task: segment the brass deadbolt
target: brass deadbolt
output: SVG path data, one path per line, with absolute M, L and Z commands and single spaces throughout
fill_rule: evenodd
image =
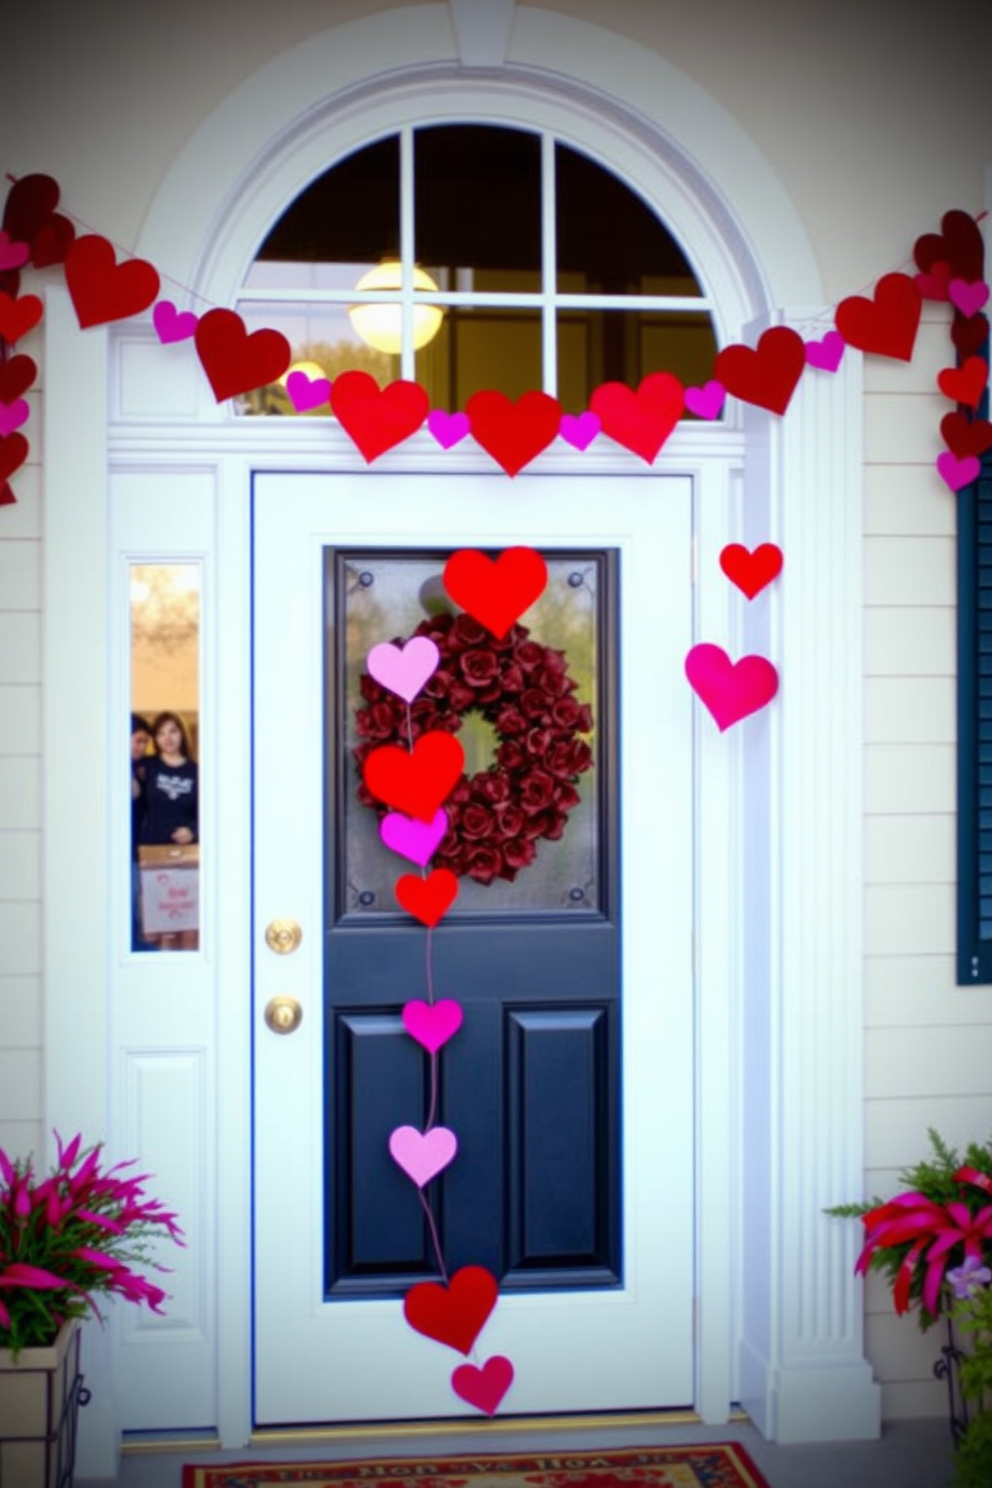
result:
M 272 920 L 265 929 L 265 940 L 270 949 L 280 955 L 290 954 L 298 948 L 302 939 L 302 931 L 300 925 L 292 919 L 281 918 Z
M 265 1022 L 273 1032 L 283 1035 L 294 1032 L 302 1020 L 302 1009 L 300 1003 L 293 997 L 281 995 L 270 999 L 265 1008 L 264 1013 Z

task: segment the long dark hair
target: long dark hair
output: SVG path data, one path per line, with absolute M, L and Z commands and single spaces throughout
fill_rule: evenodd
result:
M 172 722 L 178 727 L 181 739 L 181 752 L 185 760 L 191 757 L 188 738 L 185 726 L 179 715 L 171 711 L 163 711 L 156 716 L 151 726 L 151 735 L 156 754 L 160 753 L 156 735 L 165 723 Z

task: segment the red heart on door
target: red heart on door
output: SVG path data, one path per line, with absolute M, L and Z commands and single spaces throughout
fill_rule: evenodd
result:
M 12 238 L 22 242 L 32 243 L 38 231 L 49 219 L 59 201 L 60 189 L 55 179 L 47 175 L 36 173 L 21 178 L 12 185 L 4 205 L 3 226 Z
M 18 354 L 5 362 L 0 359 L 0 401 L 10 405 L 25 392 L 34 382 L 37 376 L 37 366 L 33 359 L 26 355 Z
M 937 376 L 937 384 L 941 392 L 951 400 L 977 409 L 988 380 L 988 365 L 984 358 L 976 355 L 967 358 L 960 367 L 943 369 Z
M 984 246 L 981 233 L 973 217 L 968 213 L 959 209 L 952 209 L 943 216 L 941 223 L 942 234 L 925 234 L 918 238 L 914 246 L 914 258 L 920 269 L 928 273 L 939 260 L 947 263 L 952 276 L 973 280 L 981 279 L 984 259 Z
M 74 240 L 65 260 L 65 278 L 80 326 L 83 329 L 139 314 L 150 306 L 158 296 L 160 285 L 159 274 L 152 264 L 137 258 L 128 259 L 118 265 L 112 244 L 100 235 L 91 234 Z
M 405 1295 L 403 1308 L 406 1321 L 416 1331 L 464 1354 L 470 1351 L 496 1304 L 498 1296 L 498 1284 L 494 1275 L 485 1268 L 477 1265 L 468 1265 L 453 1273 L 446 1285 L 434 1282 L 424 1282 L 414 1285 Z
M 442 803 L 460 777 L 464 768 L 464 753 L 461 743 L 452 735 L 441 730 L 433 730 L 420 736 L 409 751 L 396 745 L 384 745 L 372 751 L 365 760 L 363 768 L 364 783 L 373 795 L 407 815 L 426 822 L 432 822 Z
M 444 569 L 443 582 L 449 596 L 500 640 L 515 622 L 540 596 L 547 584 L 547 566 L 540 554 L 530 547 L 517 546 L 506 549 L 494 561 L 475 549 L 459 550 L 450 557 Z
M 960 412 L 953 412 L 945 415 L 940 426 L 943 439 L 953 454 L 960 458 L 970 455 L 980 455 L 992 447 L 992 422 L 984 419 L 972 419 Z
M 951 324 L 951 340 L 960 356 L 966 357 L 982 349 L 989 336 L 989 320 L 985 314 L 981 313 L 970 317 L 956 315 Z
M 200 317 L 195 330 L 195 344 L 199 358 L 218 402 L 236 395 L 277 382 L 290 364 L 292 355 L 290 343 L 282 333 L 273 329 L 263 328 L 249 334 L 240 315 L 230 309 L 214 308 Z
M 397 380 L 380 389 L 374 378 L 365 371 L 354 369 L 340 374 L 331 385 L 330 401 L 333 412 L 368 463 L 409 437 L 421 427 L 429 412 L 429 398 L 425 389 L 413 381 Z
M 513 476 L 552 443 L 559 431 L 562 413 L 558 400 L 542 391 L 530 391 L 514 401 L 500 391 L 484 390 L 474 394 L 468 399 L 465 410 L 469 419 L 472 436 L 496 461 L 508 475 Z
M 853 295 L 840 302 L 835 313 L 835 324 L 846 343 L 862 351 L 910 361 L 922 310 L 922 300 L 919 288 L 911 277 L 902 273 L 889 273 L 876 283 L 873 299 Z
M 17 431 L 0 439 L 0 483 L 5 482 L 25 461 L 29 452 L 29 445 L 27 439 Z
M 755 349 L 738 343 L 722 348 L 715 359 L 714 375 L 730 393 L 742 400 L 780 414 L 785 412 L 806 365 L 806 350 L 802 337 L 789 327 L 775 326 L 763 332 Z
M 40 322 L 43 312 L 43 303 L 39 296 L 29 294 L 15 299 L 0 290 L 0 337 L 11 345 Z
M 642 379 L 636 391 L 617 381 L 605 383 L 594 389 L 590 399 L 590 408 L 601 420 L 603 431 L 617 442 L 639 455 L 648 463 L 652 463 L 680 419 L 684 408 L 685 396 L 682 384 L 674 375 L 666 372 L 655 372 Z
M 778 691 L 778 674 L 773 665 L 764 658 L 756 655 L 742 657 L 735 665 L 720 647 L 710 644 L 698 644 L 691 649 L 685 660 L 685 672 L 692 688 L 714 718 L 721 732 L 733 724 L 768 704 Z
M 495 1355 L 486 1360 L 480 1368 L 467 1363 L 456 1368 L 451 1377 L 452 1389 L 460 1398 L 492 1417 L 513 1382 L 514 1372 L 511 1362 L 505 1356 Z
M 395 886 L 395 894 L 400 906 L 429 928 L 435 927 L 456 898 L 458 891 L 458 881 L 456 875 L 446 868 L 436 868 L 424 880 L 414 874 L 407 874 L 400 877 Z
M 725 545 L 719 556 L 720 567 L 726 575 L 749 599 L 753 599 L 758 593 L 777 577 L 782 568 L 783 556 L 780 548 L 775 543 L 763 543 L 752 551 L 740 544 Z

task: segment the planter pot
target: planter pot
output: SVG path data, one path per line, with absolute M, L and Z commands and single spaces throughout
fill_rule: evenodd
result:
M 73 1482 L 78 1407 L 88 1399 L 79 1370 L 80 1324 L 75 1318 L 63 1326 L 51 1347 L 22 1349 L 15 1362 L 11 1349 L 0 1349 L 0 1488 L 70 1488 Z

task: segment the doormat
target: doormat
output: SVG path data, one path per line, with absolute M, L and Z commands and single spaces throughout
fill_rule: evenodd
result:
M 330 1462 L 238 1463 L 184 1466 L 182 1488 L 268 1488 L 272 1485 L 305 1485 L 309 1488 L 404 1488 L 529 1488 L 643 1488 L 771 1488 L 744 1448 L 734 1442 L 692 1446 L 678 1445 L 662 1448 L 642 1448 L 611 1452 L 571 1452 L 558 1454 L 376 1459 Z

